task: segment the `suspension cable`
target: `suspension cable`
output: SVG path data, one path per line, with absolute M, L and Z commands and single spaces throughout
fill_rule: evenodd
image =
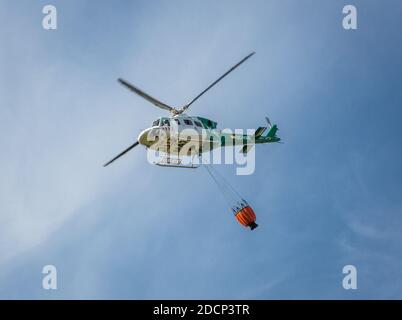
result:
M 243 198 L 231 184 L 215 169 L 212 167 L 211 166 L 211 170 L 213 170 L 216 175 L 219 176 L 219 177 L 223 182 L 224 183 L 228 186 L 235 195 L 242 200 L 244 200 Z
M 218 177 L 214 173 L 211 165 L 205 165 L 205 167 L 207 171 L 221 192 L 229 206 L 229 207 L 233 208 L 233 202 L 237 202 L 237 200 L 233 193 L 230 189 L 223 181 L 219 181 Z

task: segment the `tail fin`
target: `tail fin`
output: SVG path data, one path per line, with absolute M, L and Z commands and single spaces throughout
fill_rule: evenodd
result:
M 272 125 L 268 117 L 266 119 L 268 126 L 268 128 L 263 128 L 261 127 L 256 130 L 256 134 L 255 136 L 257 143 L 259 143 L 280 142 L 281 140 L 280 138 L 276 136 L 278 129 L 277 125 L 275 124 Z M 262 134 L 268 129 L 269 127 L 269 129 L 266 135 Z
M 272 138 L 276 137 L 276 134 L 278 130 L 278 128 L 276 124 L 274 124 L 269 131 L 266 137 L 267 138 Z

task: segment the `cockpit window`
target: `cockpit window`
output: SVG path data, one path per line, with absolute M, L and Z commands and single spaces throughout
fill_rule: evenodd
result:
M 162 119 L 162 125 L 165 126 L 170 126 L 170 123 L 168 119 L 164 119 L 163 121 Z
M 195 125 L 202 128 L 203 127 L 201 123 L 198 121 L 194 121 Z
M 158 119 L 153 122 L 153 126 L 158 126 L 159 124 L 159 119 Z
M 185 119 L 184 122 L 186 125 L 193 125 L 192 121 L 190 120 Z

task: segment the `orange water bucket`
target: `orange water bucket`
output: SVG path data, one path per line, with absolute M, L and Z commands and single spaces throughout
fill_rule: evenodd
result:
M 256 220 L 256 216 L 253 210 L 250 206 L 246 206 L 235 213 L 236 218 L 239 223 L 246 227 L 250 227 L 251 230 L 253 230 L 258 226 L 255 222 Z

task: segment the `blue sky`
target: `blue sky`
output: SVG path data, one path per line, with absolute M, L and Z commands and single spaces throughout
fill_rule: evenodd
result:
M 190 298 L 213 299 L 314 299 L 402 298 L 402 242 L 401 153 L 402 49 L 400 38 L 402 6 L 395 1 L 168 1 L 51 1 L 58 8 L 58 31 L 42 30 L 42 8 L 48 1 L 1 1 L 0 8 L 0 149 L 0 299 L 70 299 L 181 299 Z M 280 128 L 279 134 L 286 142 L 282 145 L 258 145 L 256 152 L 256 172 L 249 176 L 236 176 L 234 167 L 218 168 L 248 200 L 256 211 L 259 228 L 252 232 L 238 225 L 203 168 L 191 171 L 155 167 L 147 163 L 145 150 L 140 147 L 106 169 L 101 165 L 131 143 L 155 118 L 166 114 L 118 85 L 117 77 L 126 78 L 167 103 L 180 106 L 193 97 L 235 62 L 255 49 L 257 54 L 191 107 L 191 114 L 215 119 L 221 128 L 255 128 L 264 124 L 264 117 L 269 116 Z M 58 271 L 58 291 L 42 290 L 42 266 L 54 264 Z M 347 31 L 342 28 L 342 7 L 354 3 L 358 12 L 358 30 Z M 348 264 L 356 265 L 358 273 L 358 290 L 342 289 L 342 267 Z

